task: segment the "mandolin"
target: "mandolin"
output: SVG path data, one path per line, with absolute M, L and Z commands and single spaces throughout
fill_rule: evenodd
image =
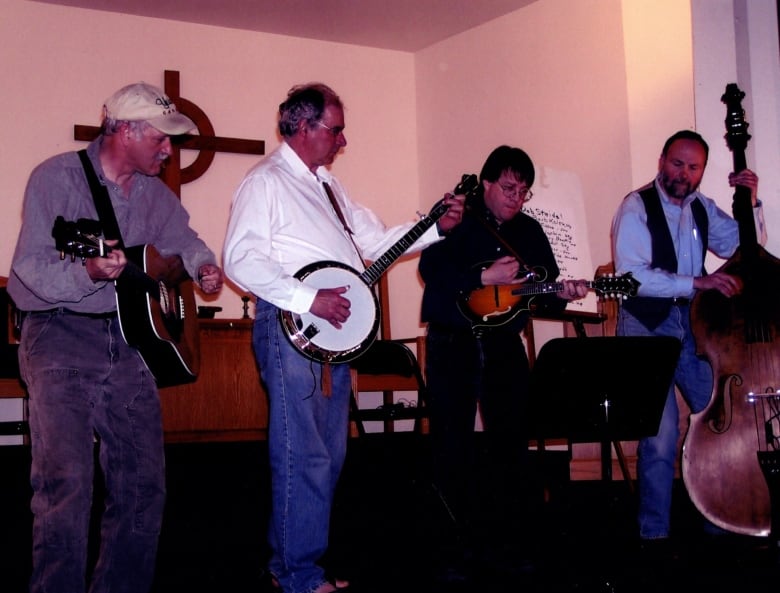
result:
M 461 312 L 472 324 L 472 328 L 486 328 L 499 326 L 510 322 L 521 312 L 530 310 L 535 295 L 557 293 L 564 288 L 564 282 L 539 282 L 527 281 L 520 284 L 498 285 L 486 286 L 473 291 L 458 301 L 458 307 Z M 640 283 L 628 273 L 621 276 L 602 276 L 586 283 L 588 288 L 595 291 L 601 298 L 621 298 L 636 295 Z

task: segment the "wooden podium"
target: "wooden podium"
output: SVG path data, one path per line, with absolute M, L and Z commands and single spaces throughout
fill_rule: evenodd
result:
M 160 389 L 165 436 L 166 442 L 235 441 L 249 440 L 264 440 L 267 436 L 268 416 L 267 397 L 261 386 L 258 372 L 251 345 L 252 319 L 200 319 L 201 370 L 198 379 L 193 383 Z

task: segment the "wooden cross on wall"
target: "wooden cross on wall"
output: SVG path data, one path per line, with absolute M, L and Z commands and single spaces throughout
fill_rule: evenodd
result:
M 181 185 L 195 180 L 204 174 L 213 161 L 216 151 L 260 155 L 264 154 L 264 141 L 218 137 L 214 135 L 214 128 L 206 115 L 197 105 L 180 96 L 179 72 L 166 70 L 164 74 L 164 92 L 175 104 L 179 112 L 187 116 L 196 124 L 198 135 L 188 134 L 172 137 L 173 152 L 166 166 L 160 174 L 161 178 L 177 196 L 181 197 Z M 74 125 L 74 140 L 91 141 L 100 134 L 100 128 L 94 126 Z M 180 154 L 181 149 L 190 149 L 200 151 L 194 162 L 182 170 Z

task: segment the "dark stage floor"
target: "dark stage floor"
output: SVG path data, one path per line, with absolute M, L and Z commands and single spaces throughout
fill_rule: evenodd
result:
M 700 518 L 679 484 L 675 493 L 674 524 L 676 531 L 674 557 L 669 562 L 648 564 L 640 554 L 634 534 L 634 499 L 625 483 L 567 482 L 564 454 L 547 455 L 542 476 L 549 486 L 547 502 L 540 501 L 529 527 L 535 571 L 507 576 L 491 570 L 472 585 L 462 582 L 442 583 L 435 579 L 436 538 L 431 527 L 435 512 L 423 462 L 427 444 L 424 437 L 403 433 L 392 435 L 372 435 L 352 441 L 334 513 L 331 566 L 352 581 L 351 593 L 493 592 L 596 593 L 684 590 L 765 593 L 780 591 L 780 571 L 769 542 L 761 538 L 703 535 Z M 263 569 L 266 554 L 265 531 L 268 494 L 264 443 L 172 444 L 167 447 L 168 506 L 160 545 L 155 593 L 172 593 L 196 591 L 265 593 L 268 589 Z M 29 451 L 27 447 L 0 447 L 0 592 L 24 593 L 29 569 L 30 529 L 28 473 Z

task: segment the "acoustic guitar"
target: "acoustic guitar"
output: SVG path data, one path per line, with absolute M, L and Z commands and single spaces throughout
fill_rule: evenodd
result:
M 117 311 L 123 337 L 127 344 L 137 349 L 147 367 L 160 387 L 189 383 L 197 379 L 200 366 L 199 327 L 192 280 L 187 273 L 179 256 L 164 257 L 150 244 L 125 248 L 125 252 L 128 262 L 121 276 L 115 280 Z M 69 254 L 72 260 L 104 256 L 112 250 L 99 237 L 99 224 L 92 220 L 80 219 L 76 222 L 68 221 L 59 215 L 55 221 L 52 233 L 61 258 Z

